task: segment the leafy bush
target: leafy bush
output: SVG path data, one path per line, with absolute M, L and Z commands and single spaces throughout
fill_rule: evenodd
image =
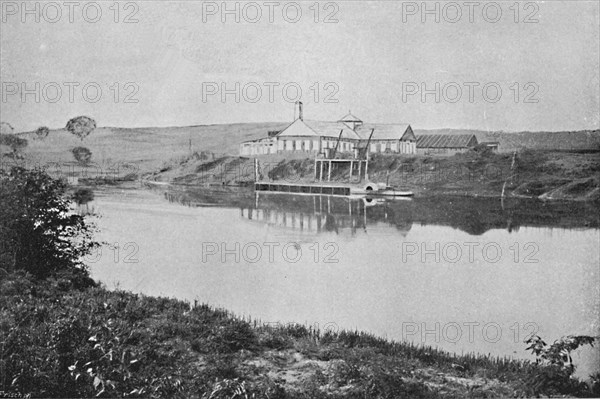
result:
M 94 197 L 94 194 L 92 190 L 88 188 L 80 188 L 75 191 L 72 197 L 73 200 L 79 205 L 83 205 L 88 203 L 89 202 L 93 201 Z
M 578 380 L 572 378 L 575 368 L 570 353 L 583 345 L 588 345 L 592 346 L 596 338 L 589 336 L 574 336 L 572 335 L 559 339 L 549 346 L 540 336 L 534 335 L 525 341 L 528 345 L 527 350 L 531 351 L 537 358 L 536 363 L 541 366 L 528 378 L 535 393 L 546 392 L 561 394 L 571 393 L 578 394 L 584 394 L 589 391 L 586 384 Z
M 28 141 L 13 134 L 0 134 L 0 145 L 4 145 L 8 146 L 12 149 L 13 153 L 20 153 L 23 149 L 27 147 Z
M 39 140 L 42 140 L 47 137 L 50 131 L 48 127 L 44 126 L 41 126 L 35 131 L 36 135 Z
M 96 127 L 96 121 L 90 117 L 84 116 L 79 116 L 69 120 L 65 128 L 71 133 L 78 137 L 82 140 L 90 134 Z
M 86 165 L 90 162 L 92 155 L 92 153 L 88 148 L 79 146 L 74 148 L 71 151 L 75 159 L 78 163 L 82 165 Z
M 63 181 L 53 179 L 41 169 L 28 170 L 20 167 L 14 167 L 8 171 L 0 170 L 0 243 L 0 267 L 9 270 L 19 269 L 27 271 L 38 277 L 44 277 L 56 271 L 67 269 L 83 269 L 81 258 L 98 245 L 92 238 L 93 229 L 82 217 L 70 211 L 70 200 L 65 197 L 66 185 Z

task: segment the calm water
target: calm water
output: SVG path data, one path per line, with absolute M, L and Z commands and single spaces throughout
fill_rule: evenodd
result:
M 500 204 L 499 200 L 440 199 L 384 202 L 372 200 L 265 194 L 258 197 L 249 192 L 161 192 L 136 189 L 97 192 L 93 206 L 98 214 L 99 238 L 113 245 L 90 257 L 93 276 L 113 288 L 203 302 L 270 323 L 300 322 L 328 329 L 346 328 L 368 331 L 387 338 L 427 344 L 458 353 L 473 352 L 528 358 L 523 340 L 535 331 L 548 342 L 568 334 L 600 334 L 599 230 L 596 209 L 585 205 L 553 206 L 527 202 Z M 585 350 L 574 355 L 580 376 L 600 365 L 599 351 Z

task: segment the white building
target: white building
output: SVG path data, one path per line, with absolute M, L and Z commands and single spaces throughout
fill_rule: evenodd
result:
M 331 122 L 304 120 L 300 111 L 298 119 L 277 134 L 263 139 L 240 143 L 240 156 L 249 156 L 262 154 L 289 153 L 325 154 L 337 147 L 337 153 L 354 153 L 356 149 L 363 148 L 369 141 L 369 153 L 383 152 L 405 154 L 416 154 L 416 138 L 409 124 L 366 124 L 360 119 L 349 113 L 336 122 Z

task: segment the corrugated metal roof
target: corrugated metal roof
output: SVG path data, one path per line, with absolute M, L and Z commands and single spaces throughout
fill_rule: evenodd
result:
M 470 140 L 476 136 L 472 135 L 466 134 L 461 135 L 459 134 L 457 135 L 422 135 L 417 137 L 417 148 L 465 148 L 469 146 Z

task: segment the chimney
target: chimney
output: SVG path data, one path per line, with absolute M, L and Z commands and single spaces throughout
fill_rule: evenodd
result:
M 298 119 L 303 120 L 303 103 L 300 101 L 297 102 L 298 106 L 299 115 Z

